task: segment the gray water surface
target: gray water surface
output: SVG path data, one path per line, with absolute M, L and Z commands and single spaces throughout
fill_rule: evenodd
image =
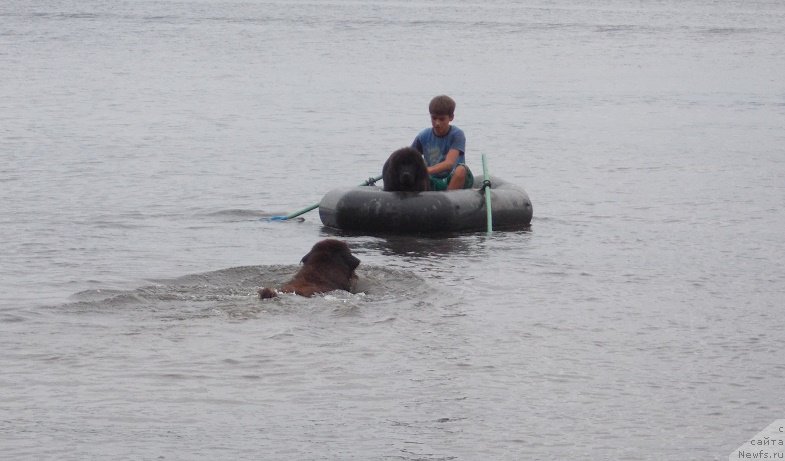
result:
M 784 414 L 785 248 L 785 4 L 775 1 L 471 1 L 446 3 L 399 1 L 8 1 L 0 5 L 0 447 L 7 459 L 361 459 L 430 460 L 604 459 L 651 460 L 726 459 L 735 448 Z M 492 173 L 527 189 L 535 209 L 530 230 L 430 237 L 361 236 L 325 229 L 314 211 L 285 224 L 264 219 L 318 202 L 325 192 L 378 175 L 385 158 L 428 124 L 427 102 L 443 92 L 459 102 L 454 123 L 467 133 L 467 160 L 476 173 L 485 152 Z M 345 239 L 359 259 L 360 292 L 258 301 L 255 289 L 285 282 L 314 242 L 329 237 Z

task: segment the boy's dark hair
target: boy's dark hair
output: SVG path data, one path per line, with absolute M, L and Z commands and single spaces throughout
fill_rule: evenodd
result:
M 430 114 L 435 115 L 442 116 L 440 115 L 454 116 L 456 104 L 454 100 L 448 96 L 444 95 L 440 95 L 433 98 L 430 102 L 429 106 L 429 110 Z

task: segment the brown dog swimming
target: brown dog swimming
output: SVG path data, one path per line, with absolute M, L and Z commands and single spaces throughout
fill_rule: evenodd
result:
M 284 292 L 292 292 L 301 296 L 310 297 L 318 293 L 324 293 L 335 290 L 341 290 L 350 291 L 352 282 L 356 277 L 354 271 L 361 261 L 353 255 L 345 242 L 333 239 L 325 239 L 315 244 L 310 251 L 301 260 L 302 266 L 292 279 L 283 285 L 279 291 Z M 263 299 L 277 296 L 277 292 L 269 287 L 258 290 L 259 297 Z
M 426 191 L 430 190 L 430 182 L 426 164 L 421 154 L 413 148 L 409 147 L 404 147 L 393 152 L 386 161 L 383 167 L 383 171 L 384 191 L 402 191 L 411 192 Z

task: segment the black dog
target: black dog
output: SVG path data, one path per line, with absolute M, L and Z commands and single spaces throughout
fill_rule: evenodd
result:
M 383 171 L 384 191 L 404 191 L 411 192 L 426 191 L 430 190 L 430 182 L 426 164 L 421 154 L 413 148 L 409 147 L 404 147 L 393 152 L 386 161 L 383 167 Z
M 356 279 L 355 270 L 361 261 L 352 254 L 346 243 L 333 239 L 325 239 L 315 244 L 310 251 L 301 260 L 302 266 L 292 279 L 281 287 L 281 292 L 293 292 L 299 296 L 310 297 L 318 293 L 324 293 L 335 290 L 341 290 L 350 291 L 352 282 Z M 258 290 L 259 297 L 263 299 L 277 297 L 277 292 L 269 287 Z

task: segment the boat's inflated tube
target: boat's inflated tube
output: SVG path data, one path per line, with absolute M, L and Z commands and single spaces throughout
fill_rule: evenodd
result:
M 326 194 L 320 202 L 319 211 L 322 223 L 326 226 L 343 230 L 386 233 L 435 233 L 485 230 L 487 225 L 484 192 L 480 189 L 471 189 L 451 191 L 405 192 L 385 192 L 378 186 L 336 188 Z M 506 230 L 525 228 L 530 224 L 533 212 L 531 201 L 524 190 L 497 178 L 491 178 L 491 188 L 493 228 Z

